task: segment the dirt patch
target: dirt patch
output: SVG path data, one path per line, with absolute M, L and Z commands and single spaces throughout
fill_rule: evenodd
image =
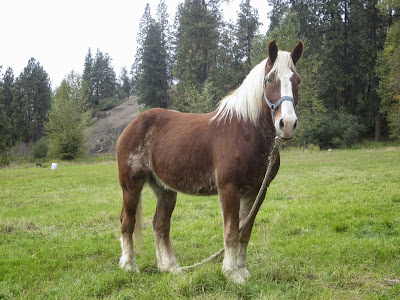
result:
M 120 105 L 107 112 L 106 117 L 99 120 L 86 131 L 87 137 L 87 146 L 89 154 L 98 154 L 102 153 L 111 154 L 115 154 L 115 143 L 122 131 L 138 114 L 141 106 L 137 102 L 137 97 L 130 98 Z

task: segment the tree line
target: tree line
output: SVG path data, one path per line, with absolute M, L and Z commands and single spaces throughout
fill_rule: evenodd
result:
M 20 142 L 38 143 L 44 137 L 50 140 L 40 143 L 49 147 L 50 152 L 65 158 L 73 158 L 77 152 L 74 145 L 83 140 L 83 130 L 91 116 L 101 117 L 104 111 L 111 108 L 120 100 L 136 94 L 145 107 L 159 107 L 197 113 L 213 111 L 223 96 L 238 87 L 249 71 L 267 55 L 267 43 L 275 37 L 281 49 L 290 50 L 300 38 L 306 45 L 304 56 L 297 67 L 302 79 L 298 112 L 300 124 L 295 144 L 300 145 L 314 144 L 324 148 L 349 146 L 365 139 L 398 139 L 400 135 L 400 4 L 393 0 L 335 0 L 331 1 L 313 0 L 267 0 L 272 9 L 269 16 L 271 21 L 267 33 L 259 33 L 260 22 L 257 9 L 251 6 L 251 0 L 242 0 L 235 21 L 224 21 L 221 9 L 222 0 L 185 0 L 178 5 L 174 21 L 171 25 L 165 1 L 160 0 L 153 18 L 150 5 L 147 5 L 140 21 L 136 52 L 130 71 L 124 68 L 118 78 L 112 66 L 111 56 L 98 50 L 94 56 L 90 48 L 85 58 L 82 76 L 72 73 L 52 92 L 49 77 L 39 62 L 32 58 L 26 67 L 16 79 L 10 67 L 0 76 L 0 152 L 4 154 L 14 145 Z M 62 105 L 70 119 L 60 117 Z M 71 118 L 73 124 L 80 124 L 72 135 Z M 65 123 L 51 122 L 56 119 L 64 119 Z

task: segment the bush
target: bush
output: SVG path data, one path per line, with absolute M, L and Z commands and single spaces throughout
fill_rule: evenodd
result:
M 62 132 L 57 136 L 51 139 L 49 147 L 49 157 L 57 157 L 63 160 L 72 160 L 83 153 L 84 148 L 83 150 L 84 135 L 82 131 L 76 130 L 70 130 L 69 132 L 65 133 Z
M 8 152 L 1 152 L 0 155 L 0 166 L 4 166 L 9 164 L 10 162 L 10 156 L 6 153 Z
M 47 139 L 44 137 L 43 137 L 38 141 L 36 142 L 32 148 L 31 153 L 32 157 L 35 158 L 45 158 L 47 155 L 48 150 L 48 146 Z
M 317 116 L 311 115 L 305 121 L 304 127 L 300 129 L 297 141 L 300 145 L 315 144 L 324 149 L 349 147 L 359 142 L 360 137 L 365 131 L 365 127 L 361 123 L 357 116 L 343 112 L 337 113 L 321 113 Z
M 45 127 L 49 138 L 49 156 L 54 157 L 58 157 L 65 160 L 72 160 L 83 152 L 84 142 L 84 130 L 92 113 L 88 108 L 88 103 L 87 94 L 82 88 L 82 81 L 80 77 L 72 73 L 64 80 L 56 91 L 52 98 L 52 104 L 49 113 L 49 120 Z

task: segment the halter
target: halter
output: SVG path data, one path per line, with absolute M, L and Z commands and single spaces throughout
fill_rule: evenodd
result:
M 284 96 L 279 99 L 276 103 L 271 103 L 267 98 L 265 92 L 266 83 L 266 79 L 264 79 L 263 86 L 263 95 L 265 100 L 267 104 L 271 110 L 272 117 L 273 123 L 274 121 L 274 116 L 275 110 L 277 110 L 280 105 L 281 105 L 283 101 L 290 101 L 293 103 L 293 107 L 296 108 L 295 102 L 293 97 L 289 96 Z

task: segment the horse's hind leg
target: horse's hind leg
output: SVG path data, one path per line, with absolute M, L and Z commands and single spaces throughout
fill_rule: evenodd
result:
M 150 184 L 157 197 L 157 206 L 153 221 L 153 226 L 155 237 L 156 254 L 158 267 L 161 272 L 168 272 L 179 273 L 180 269 L 175 257 L 170 240 L 170 226 L 171 216 L 176 204 L 177 193 L 175 191 L 167 190 L 161 187 L 151 180 Z
M 132 235 L 135 227 L 136 219 L 136 215 L 138 207 L 141 197 L 141 191 L 143 187 L 144 183 L 144 179 L 140 179 L 133 182 L 130 182 L 129 187 L 122 184 L 123 196 L 123 205 L 120 218 L 121 224 L 121 242 L 122 254 L 119 263 L 120 267 L 124 269 L 131 270 L 138 272 L 139 271 L 136 265 L 133 248 Z M 142 224 L 137 224 L 140 226 Z

